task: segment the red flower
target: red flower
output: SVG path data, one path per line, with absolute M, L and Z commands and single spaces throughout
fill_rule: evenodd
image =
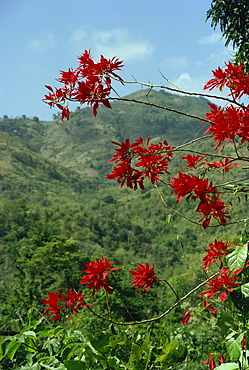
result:
M 74 70 L 69 68 L 67 72 L 65 71 L 60 71 L 60 73 L 62 77 L 56 80 L 66 85 L 70 85 L 73 89 L 77 81 L 78 77 L 79 71 L 74 71 Z
M 238 280 L 232 272 L 227 269 L 225 269 L 219 272 L 221 273 L 216 277 L 212 279 L 210 279 L 206 286 L 207 287 L 206 291 L 203 292 L 198 295 L 207 295 L 207 299 L 209 299 L 213 297 L 216 293 L 221 293 L 219 297 L 219 299 L 223 302 L 225 302 L 227 298 L 227 293 L 226 291 L 232 292 L 233 291 L 233 287 L 240 286 L 237 283 Z
M 169 146 L 165 139 L 163 143 L 151 144 L 150 142 L 151 138 L 147 138 L 146 144 L 143 143 L 143 139 L 141 137 L 131 144 L 128 138 L 123 143 L 111 142 L 120 147 L 115 149 L 116 153 L 109 162 L 119 163 L 114 168 L 112 173 L 106 176 L 107 179 L 116 179 L 121 184 L 121 188 L 125 183 L 127 187 L 135 189 L 136 191 L 138 184 L 143 191 L 144 189 L 143 181 L 146 177 L 149 178 L 152 184 L 160 180 L 159 175 L 164 173 L 168 173 L 168 163 L 170 162 L 170 158 L 173 154 L 173 147 Z M 133 159 L 136 159 L 136 164 L 132 164 Z M 136 170 L 137 166 L 142 170 Z
M 61 111 L 62 121 L 63 121 L 65 117 L 68 121 L 70 114 L 70 112 L 68 108 L 67 107 L 63 107 L 63 109 Z
M 203 213 L 203 217 L 200 218 L 199 221 L 203 221 L 203 228 L 205 229 L 210 223 L 212 217 L 219 220 L 222 225 L 226 225 L 226 221 L 225 217 L 231 218 L 225 210 L 226 207 L 221 199 L 219 199 L 219 194 L 216 187 L 212 185 L 212 181 L 208 185 L 208 179 L 203 180 L 197 176 L 184 174 L 180 171 L 177 178 L 172 178 L 170 186 L 175 190 L 173 194 L 178 194 L 176 201 L 177 203 L 187 195 L 191 195 L 191 198 L 194 199 L 199 198 L 200 200 L 199 204 L 195 212 L 199 212 Z
M 209 352 L 208 357 L 203 363 L 204 364 L 208 364 L 209 366 L 209 370 L 212 370 L 216 368 L 214 357 L 216 355 L 212 353 L 210 353 Z M 220 354 L 218 359 L 219 363 L 219 365 L 220 365 L 224 363 L 225 363 L 225 359 L 223 355 L 221 354 Z
M 183 158 L 187 163 L 187 167 L 184 171 L 190 168 L 195 167 L 198 165 L 196 164 L 200 165 L 204 163 L 206 163 L 207 162 L 199 163 L 206 158 L 204 157 L 206 156 L 191 155 L 187 155 L 185 156 L 181 156 L 182 160 Z
M 215 78 L 210 80 L 205 84 L 203 89 L 205 90 L 206 89 L 211 90 L 216 87 L 220 89 L 220 91 L 222 91 L 226 83 L 227 73 L 220 68 L 222 67 L 218 67 L 217 69 L 212 71 L 213 74 Z
M 119 146 L 121 148 L 116 148 L 114 149 L 116 153 L 111 160 L 107 161 L 110 162 L 116 162 L 116 163 L 125 161 L 126 162 L 130 162 L 132 158 L 133 152 L 133 148 L 137 146 L 137 143 L 131 144 L 129 139 L 126 139 L 124 142 L 120 143 L 119 143 L 112 141 L 111 142 L 115 145 Z
M 206 118 L 211 121 L 210 126 L 205 132 L 204 134 L 209 131 L 214 137 L 214 141 L 217 142 L 216 149 L 226 140 L 228 142 L 233 141 L 238 134 L 242 139 L 241 143 L 249 140 L 248 131 L 249 125 L 248 123 L 249 113 L 247 108 L 238 108 L 231 105 L 225 108 L 219 107 L 213 104 L 209 103 L 211 110 L 206 112 Z
M 131 188 L 132 189 L 136 190 L 138 185 L 143 191 L 144 189 L 144 184 L 143 186 L 144 177 L 142 172 L 135 169 L 131 167 L 130 162 L 128 162 L 124 161 L 113 168 L 112 174 L 106 175 L 107 180 L 108 179 L 116 179 L 120 183 L 122 188 L 126 183 L 126 186 Z
M 65 296 L 62 294 L 60 294 L 60 290 L 59 289 L 56 293 L 48 292 L 49 299 L 42 299 L 42 302 L 49 305 L 49 307 L 44 307 L 44 313 L 45 315 L 47 311 L 51 311 L 51 312 L 47 317 L 49 318 L 54 315 L 53 320 L 54 321 L 55 321 L 61 318 L 61 309 L 62 309 L 66 306 L 62 305 L 64 306 L 61 305 L 64 300 L 65 302 Z
M 232 95 L 234 99 L 240 99 L 244 94 L 249 95 L 249 74 L 244 74 L 243 69 L 243 65 L 241 62 L 237 67 L 230 62 L 229 61 L 223 71 L 219 66 L 217 70 L 213 70 L 212 72 L 215 78 L 210 80 L 205 84 L 204 89 L 212 90 L 213 88 L 218 87 L 222 91 L 225 86 L 229 88 L 231 92 L 229 95 Z
M 45 96 L 43 101 L 53 107 L 55 104 L 62 112 L 62 120 L 65 116 L 68 120 L 70 114 L 68 109 L 61 106 L 61 104 L 64 104 L 65 100 L 76 101 L 82 104 L 87 104 L 93 107 L 93 113 L 95 117 L 100 103 L 104 104 L 106 107 L 111 108 L 111 106 L 108 97 L 111 91 L 111 76 L 123 83 L 123 79 L 114 72 L 123 68 L 122 61 L 115 57 L 111 59 L 106 59 L 101 54 L 99 63 L 95 63 L 89 51 L 85 50 L 83 54 L 78 58 L 79 66 L 75 70 L 71 69 L 67 71 L 60 71 L 61 77 L 57 79 L 60 83 L 64 84 L 63 88 L 58 89 L 54 92 L 50 86 L 45 86 L 49 89 L 50 94 Z
M 218 193 L 216 187 L 212 185 L 211 181 L 209 185 L 208 183 L 208 179 L 203 180 L 197 176 L 184 174 L 183 173 L 179 171 L 178 176 L 178 178 L 172 178 L 172 180 L 170 186 L 175 190 L 173 194 L 178 194 L 178 196 L 176 202 L 178 202 L 186 196 L 186 195 L 191 194 L 193 199 L 198 198 L 203 201 L 205 201 L 211 192 L 212 193 Z
M 208 269 L 211 264 L 217 260 L 221 261 L 220 262 L 220 269 L 222 266 L 222 258 L 225 254 L 226 255 L 232 251 L 234 249 L 229 248 L 229 247 L 232 243 L 225 242 L 215 240 L 214 244 L 212 243 L 209 244 L 209 249 L 205 249 L 205 252 L 207 252 L 207 254 L 203 259 L 204 263 L 203 270 L 204 270 Z
M 211 312 L 212 315 L 216 318 L 217 318 L 217 316 L 216 312 L 218 312 L 218 310 L 215 310 L 212 304 L 208 303 L 208 302 L 205 298 L 202 302 L 204 309 L 210 312 Z
M 52 312 L 46 317 L 50 318 L 54 314 L 53 321 L 59 320 L 62 316 L 61 310 L 65 314 L 68 308 L 70 312 L 66 319 L 68 319 L 71 315 L 72 313 L 75 314 L 85 306 L 91 305 L 84 302 L 84 296 L 83 298 L 82 293 L 78 293 L 69 289 L 67 295 L 61 294 L 59 289 L 56 293 L 48 292 L 49 299 L 42 299 L 42 302 L 49 305 L 49 307 L 44 307 L 44 313 L 45 315 L 48 311 Z
M 194 309 L 190 310 L 187 310 L 180 314 L 181 315 L 185 315 L 181 320 L 184 326 L 186 326 L 188 323 L 192 315 L 192 313 L 196 310 Z
M 107 280 L 107 276 L 110 275 L 105 271 L 111 271 L 120 269 L 120 267 L 111 268 L 112 264 L 107 258 L 101 257 L 99 260 L 91 261 L 85 265 L 88 268 L 82 272 L 86 272 L 86 275 L 85 275 L 81 277 L 82 281 L 81 280 L 80 284 L 88 284 L 87 286 L 88 290 L 93 289 L 92 296 L 93 299 L 95 294 L 95 293 L 99 291 L 102 287 L 109 293 L 112 293 L 113 289 L 109 286 L 109 284 Z
M 71 312 L 68 318 L 73 314 L 76 315 L 76 313 L 80 310 L 85 306 L 91 305 L 92 304 L 87 304 L 84 302 L 84 298 L 82 295 L 82 293 L 78 293 L 69 289 L 68 288 L 68 293 L 65 299 L 66 300 L 66 304 L 69 308 Z
M 203 221 L 202 225 L 205 230 L 209 225 L 212 217 L 219 220 L 221 224 L 221 225 L 225 225 L 227 221 L 226 221 L 225 217 L 230 218 L 229 214 L 225 209 L 229 206 L 225 206 L 223 201 L 217 196 L 210 196 L 210 197 L 205 200 L 207 201 L 201 202 L 200 202 L 195 212 L 199 212 L 203 213 L 203 217 L 200 218 L 199 221 Z
M 149 178 L 150 179 L 152 184 L 159 181 L 159 175 L 164 173 L 168 173 L 168 164 L 169 160 L 163 156 L 153 155 L 149 155 L 147 156 L 145 155 L 141 157 L 140 158 L 139 162 L 134 166 L 138 167 L 142 167 L 143 169 L 143 174 L 144 176 Z
M 153 263 L 151 268 L 150 268 L 148 263 L 144 264 L 137 263 L 138 267 L 139 266 L 137 270 L 128 271 L 133 275 L 134 279 L 131 283 L 131 284 L 136 286 L 136 290 L 143 289 L 144 285 L 145 287 L 145 292 L 149 291 L 152 285 L 153 284 L 160 278 L 156 277 L 156 275 L 154 271 L 154 265 Z
M 208 163 L 210 162 L 205 162 L 203 163 L 208 164 L 209 167 L 214 168 L 221 168 L 223 172 L 229 172 L 230 170 L 231 169 L 238 165 L 238 163 L 232 164 L 230 163 L 228 158 L 225 158 L 225 161 L 221 160 L 218 162 Z
M 211 370 L 215 369 L 216 365 L 215 364 L 214 356 L 216 355 L 210 353 L 209 352 L 208 357 L 203 363 L 204 364 L 208 364 L 209 366 L 209 370 Z

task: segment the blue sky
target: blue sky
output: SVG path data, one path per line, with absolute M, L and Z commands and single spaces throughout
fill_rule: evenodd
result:
M 213 30 L 210 25 L 210 21 L 205 22 L 205 15 L 212 0 L 94 0 L 0 0 L 0 28 L 2 52 L 0 71 L 2 83 L 0 97 L 0 118 L 5 114 L 11 117 L 26 115 L 30 117 L 37 116 L 42 120 L 51 120 L 53 113 L 57 113 L 57 108 L 51 109 L 41 101 L 47 91 L 43 85 L 60 86 L 55 79 L 59 77 L 59 71 L 77 67 L 77 57 L 86 49 L 91 49 L 94 58 L 98 59 L 100 54 L 109 57 L 117 56 L 124 61 L 125 65 L 121 77 L 132 82 L 134 76 L 137 80 L 157 84 L 164 82 L 159 70 L 169 79 L 185 90 L 201 92 L 204 84 L 211 76 L 211 71 L 231 58 L 231 50 L 224 47 L 224 41 L 221 37 L 219 29 Z M 139 89 L 140 86 L 129 85 L 118 89 L 121 95 L 126 95 Z

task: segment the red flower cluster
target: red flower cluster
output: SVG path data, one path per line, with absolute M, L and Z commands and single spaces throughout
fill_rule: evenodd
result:
M 185 156 L 181 156 L 181 158 L 185 160 L 187 164 L 187 166 L 185 170 L 183 171 L 185 171 L 190 168 L 194 167 L 195 168 L 198 166 L 196 165 L 201 165 L 206 162 L 199 163 L 206 158 L 205 157 L 207 156 L 191 155 L 187 155 Z
M 208 364 L 209 366 L 209 370 L 214 370 L 216 368 L 215 359 L 215 354 L 211 353 L 210 354 L 209 352 L 208 357 L 203 363 L 204 364 Z M 219 365 L 223 364 L 225 363 L 225 359 L 223 355 L 220 354 L 218 359 Z
M 215 240 L 215 242 L 209 244 L 209 249 L 205 249 L 204 251 L 208 253 L 207 254 L 203 259 L 204 263 L 203 270 L 204 270 L 208 269 L 211 264 L 218 260 L 220 261 L 220 268 L 222 268 L 222 260 L 223 256 L 233 251 L 233 248 L 229 248 L 229 247 L 232 243 L 225 242 Z
M 236 278 L 236 275 L 227 268 L 220 271 L 218 276 L 212 279 L 210 279 L 206 286 L 207 287 L 206 291 L 203 292 L 199 294 L 200 296 L 205 295 L 207 295 L 207 299 L 211 299 L 216 293 L 221 293 L 219 297 L 219 299 L 223 302 L 225 302 L 228 296 L 227 295 L 227 291 L 231 292 L 233 291 L 233 287 L 239 286 L 239 284 L 237 284 L 238 278 Z
M 53 320 L 54 321 L 55 321 L 61 318 L 61 311 L 65 312 L 69 311 L 67 318 L 68 318 L 72 315 L 70 314 L 75 314 L 85 306 L 91 305 L 84 302 L 84 296 L 83 298 L 82 293 L 78 293 L 69 289 L 67 295 L 63 294 L 61 294 L 59 289 L 56 293 L 48 292 L 49 299 L 42 299 L 42 302 L 49 305 L 49 307 L 44 307 L 44 315 L 50 311 L 52 313 L 49 313 L 47 317 L 49 318 L 54 315 Z
M 226 221 L 225 217 L 231 218 L 228 213 L 225 209 L 226 207 L 223 202 L 219 197 L 219 193 L 216 187 L 212 185 L 212 181 L 208 185 L 208 179 L 203 180 L 197 176 L 184 174 L 181 172 L 178 173 L 178 178 L 172 178 L 170 186 L 175 190 L 174 193 L 178 195 L 176 202 L 178 202 L 182 199 L 187 195 L 188 195 L 193 199 L 199 198 L 200 202 L 195 212 L 200 212 L 204 215 L 198 220 L 204 222 L 202 223 L 204 230 L 210 224 L 212 217 L 219 220 L 222 225 L 226 225 Z
M 228 142 L 234 140 L 237 135 L 241 138 L 241 143 L 249 140 L 249 112 L 248 107 L 240 107 L 238 108 L 232 105 L 225 108 L 219 107 L 210 103 L 209 105 L 211 110 L 206 113 L 206 119 L 211 121 L 210 126 L 206 132 L 209 131 L 214 136 L 214 140 L 217 144 L 215 150 L 226 140 Z M 223 71 L 219 66 L 218 69 L 213 71 L 214 78 L 210 80 L 205 84 L 204 89 L 208 89 L 211 90 L 216 87 L 220 89 L 220 92 L 226 86 L 231 90 L 230 94 L 234 100 L 239 99 L 244 95 L 249 95 L 249 74 L 244 74 L 242 62 L 237 66 L 235 66 L 229 61 Z
M 132 145 L 128 139 L 121 143 L 113 142 L 112 143 L 120 147 L 115 149 L 116 153 L 109 162 L 119 163 L 114 168 L 112 173 L 106 176 L 107 179 L 116 179 L 121 184 L 121 188 L 125 183 L 126 186 L 136 190 L 138 185 L 144 191 L 144 186 L 143 182 L 145 178 L 149 178 L 152 184 L 159 181 L 159 174 L 168 173 L 168 164 L 170 161 L 170 157 L 173 156 L 173 147 L 168 145 L 167 141 L 165 140 L 156 144 L 150 144 L 151 137 L 147 139 L 146 144 L 144 144 L 143 139 L 139 137 Z M 134 164 L 134 159 L 137 162 Z
M 83 54 L 78 58 L 79 66 L 75 70 L 71 69 L 67 71 L 60 71 L 61 77 L 57 80 L 64 85 L 63 87 L 55 90 L 55 92 L 51 86 L 44 85 L 51 92 L 42 100 L 52 107 L 56 105 L 61 111 L 62 119 L 69 118 L 70 112 L 68 108 L 62 105 L 67 101 L 73 101 L 93 106 L 93 113 L 95 117 L 100 103 L 103 103 L 106 107 L 111 108 L 111 106 L 108 97 L 111 91 L 111 76 L 123 83 L 122 78 L 113 71 L 121 70 L 123 66 L 122 61 L 115 57 L 111 59 L 106 59 L 101 54 L 99 63 L 95 63 L 89 51 L 85 50 Z
M 196 310 L 195 308 L 190 308 L 192 309 L 187 310 L 179 315 L 184 317 L 181 320 L 184 326 L 186 326 L 188 323 L 192 315 Z M 217 315 L 216 312 L 219 310 L 215 310 L 212 304 L 210 303 L 205 299 L 202 301 L 203 309 L 209 311 L 216 319 Z
M 184 326 L 186 326 L 188 323 L 192 315 L 195 310 L 196 309 L 189 309 L 191 310 L 187 310 L 180 314 L 181 316 L 184 315 L 182 319 L 181 320 Z
M 240 99 L 244 94 L 249 95 L 249 74 L 244 74 L 243 69 L 243 64 L 241 63 L 237 66 L 234 65 L 229 61 L 226 66 L 223 70 L 219 67 L 215 70 L 212 71 L 214 78 L 210 80 L 205 84 L 204 89 L 212 90 L 214 88 L 219 88 L 221 92 L 224 87 L 228 87 L 231 92 L 229 95 L 232 95 L 234 99 Z
M 224 161 L 222 160 L 221 160 L 218 162 L 212 162 L 214 163 L 207 162 L 203 162 L 209 166 L 207 167 L 214 168 L 219 168 L 221 169 L 223 173 L 228 172 L 233 168 L 237 166 L 238 164 L 239 163 L 231 164 L 228 158 L 226 157 Z
M 128 271 L 133 275 L 134 279 L 131 283 L 131 284 L 136 286 L 136 290 L 143 289 L 145 286 L 145 292 L 149 291 L 152 285 L 160 278 L 156 277 L 156 275 L 154 271 L 154 264 L 152 264 L 151 268 L 150 268 L 148 263 L 145 264 L 137 263 L 138 267 L 139 266 L 137 270 Z
M 48 307 L 44 307 L 44 315 L 49 313 L 47 317 L 49 318 L 53 316 L 53 321 L 61 319 L 62 315 L 68 318 L 73 314 L 77 313 L 85 306 L 91 305 L 85 303 L 82 293 L 78 293 L 69 289 L 67 295 L 61 294 L 59 289 L 56 293 L 48 292 L 49 299 L 42 299 L 42 302 L 48 305 Z M 84 271 L 86 274 L 80 278 L 83 280 L 79 284 L 89 284 L 86 286 L 90 291 L 92 288 L 92 298 L 103 287 L 109 294 L 113 293 L 113 289 L 109 284 L 107 280 L 108 272 L 106 271 L 112 271 L 120 269 L 120 267 L 111 268 L 112 264 L 107 258 L 102 257 L 98 260 L 91 261 L 84 266 L 88 267 Z M 134 279 L 131 284 L 136 286 L 136 290 L 144 288 L 146 292 L 150 289 L 153 284 L 159 279 L 154 272 L 154 265 L 153 263 L 150 269 L 149 263 L 143 264 L 138 263 L 138 269 L 133 271 L 128 271 L 133 275 Z
M 220 160 L 219 162 L 215 162 L 203 161 L 206 157 L 207 156 L 189 155 L 185 155 L 187 156 L 181 156 L 181 158 L 185 160 L 187 164 L 187 168 L 182 171 L 185 171 L 193 167 L 196 168 L 201 165 L 205 165 L 205 164 L 210 168 L 214 168 L 221 169 L 223 173 L 228 172 L 233 168 L 237 166 L 238 164 L 239 163 L 231 164 L 228 157 L 225 158 L 225 160 Z
M 90 262 L 86 264 L 87 269 L 83 271 L 87 274 L 81 277 L 82 281 L 81 280 L 80 284 L 90 284 L 86 286 L 89 290 L 93 289 L 92 294 L 92 298 L 94 298 L 95 293 L 99 291 L 102 287 L 109 293 L 112 293 L 113 289 L 110 286 L 107 280 L 107 276 L 110 275 L 105 271 L 112 271 L 120 269 L 120 267 L 111 268 L 112 264 L 107 258 L 102 257 L 98 260 L 90 261 Z
M 214 136 L 214 140 L 217 144 L 215 148 L 216 149 L 226 140 L 228 143 L 234 140 L 238 134 L 241 139 L 241 143 L 249 140 L 249 110 L 246 108 L 238 108 L 231 105 L 225 108 L 219 107 L 211 103 L 209 103 L 211 110 L 206 112 L 206 119 L 211 120 L 210 126 L 205 132 L 204 134 L 208 132 L 208 131 Z
M 206 310 L 210 312 L 216 319 L 217 317 L 216 311 L 217 312 L 219 311 L 217 310 L 215 310 L 212 304 L 210 303 L 208 303 L 208 302 L 205 298 L 202 302 L 202 304 L 204 308 L 204 310 Z

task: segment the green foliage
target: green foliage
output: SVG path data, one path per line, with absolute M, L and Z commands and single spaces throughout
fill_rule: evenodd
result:
M 39 319 L 43 309 L 41 298 L 47 298 L 47 291 L 57 291 L 59 287 L 64 294 L 68 288 L 79 290 L 79 280 L 86 262 L 102 255 L 108 257 L 117 266 L 124 267 L 110 276 L 110 283 L 115 289 L 109 300 L 114 320 L 126 322 L 157 316 L 175 303 L 176 297 L 167 284 L 156 284 L 152 290 L 142 295 L 130 286 L 131 277 L 128 271 L 134 269 L 136 263 L 155 263 L 157 276 L 166 278 L 180 297 L 196 286 L 196 282 L 206 280 L 205 272 L 201 271 L 204 246 L 224 235 L 217 227 L 204 232 L 199 226 L 179 217 L 178 211 L 193 221 L 194 202 L 183 201 L 177 206 L 171 189 L 158 185 L 158 190 L 148 183 L 145 191 L 132 192 L 105 180 L 104 176 L 112 169 L 108 161 L 112 155 L 113 147 L 110 140 L 119 141 L 127 137 L 133 140 L 141 136 L 151 136 L 157 140 L 166 139 L 172 144 L 182 143 L 194 137 L 197 130 L 197 120 L 133 103 L 113 102 L 113 110 L 100 109 L 97 118 L 93 119 L 91 109 L 81 109 L 72 114 L 70 122 L 41 122 L 36 119 L 0 119 L 1 136 L 0 147 L 0 186 L 2 193 L 0 204 L 0 261 L 2 269 L 0 277 L 1 315 L 1 364 L 3 369 L 110 369 L 120 368 L 136 370 L 149 369 L 203 369 L 207 352 L 214 352 L 223 349 L 221 342 L 234 324 L 234 317 L 224 310 L 218 319 L 219 329 L 214 335 L 212 321 L 207 314 L 207 323 L 200 326 L 197 319 L 199 310 L 186 328 L 182 325 L 179 314 L 192 307 L 199 307 L 200 297 L 194 296 L 157 324 L 149 324 L 138 331 L 135 327 L 109 327 L 109 322 L 96 318 L 87 309 L 72 317 L 60 327 L 46 327 L 44 319 L 31 324 L 28 311 L 32 306 L 35 319 Z M 142 99 L 203 116 L 207 108 L 206 99 L 186 98 L 166 93 L 145 90 L 129 95 L 133 99 Z M 229 301 L 230 307 L 242 309 L 244 313 L 248 312 L 248 281 L 244 282 L 240 291 L 234 291 L 234 297 Z M 92 302 L 90 291 L 83 290 L 86 301 L 94 303 L 93 308 L 98 313 L 108 318 L 105 295 L 100 290 Z M 246 260 L 246 243 L 228 256 L 228 263 L 233 270 L 243 267 Z M 248 211 L 246 202 L 239 188 L 234 191 L 233 206 L 235 216 L 239 216 Z M 211 145 L 209 140 L 192 146 L 197 152 L 209 151 Z M 182 158 L 174 158 L 172 162 L 172 177 L 183 165 Z M 237 224 L 229 226 L 230 240 L 236 240 L 240 230 Z M 247 176 L 246 170 L 237 168 L 237 174 Z M 244 226 L 243 243 L 248 239 Z M 169 176 L 165 174 L 163 180 L 169 183 Z M 198 130 L 204 131 L 204 125 L 198 125 Z M 211 180 L 221 178 L 218 172 Z M 166 206 L 160 201 L 160 195 L 164 199 Z M 231 152 L 231 145 L 225 150 Z
M 227 364 L 222 364 L 219 366 L 214 369 L 216 370 L 235 370 L 239 369 L 239 364 L 237 363 L 225 363 Z
M 193 328 L 189 331 L 184 328 L 179 328 L 174 332 L 172 325 L 172 320 L 166 321 L 164 325 L 146 326 L 138 329 L 131 326 L 124 328 L 111 326 L 104 331 L 88 333 L 83 331 L 67 329 L 62 326 L 49 327 L 43 319 L 32 321 L 32 313 L 31 310 L 28 314 L 29 322 L 18 335 L 7 337 L 0 342 L 0 364 L 7 370 L 12 369 L 19 370 L 31 368 L 44 369 L 84 369 L 92 370 L 99 369 L 125 369 L 129 370 L 164 369 L 196 369 L 193 359 L 204 355 L 195 348 L 201 348 L 198 337 L 194 338 Z M 207 326 L 202 328 L 203 352 L 211 337 L 211 333 Z
M 234 59 L 235 63 L 243 62 L 245 70 L 249 71 L 249 63 L 248 65 L 249 56 L 249 4 L 247 0 L 214 0 L 211 2 L 211 6 L 207 13 L 207 19 L 212 18 L 211 26 L 215 28 L 219 24 L 222 34 L 226 41 L 225 45 L 227 46 L 231 41 L 233 47 L 237 49 Z
M 244 267 L 246 262 L 248 251 L 248 243 L 247 243 L 242 246 L 239 246 L 237 245 L 234 251 L 229 254 L 228 254 L 226 258 L 227 264 L 231 271 L 233 271 L 233 272 L 239 269 Z

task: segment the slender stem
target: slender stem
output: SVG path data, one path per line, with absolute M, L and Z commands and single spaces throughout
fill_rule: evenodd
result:
M 125 326 L 143 324 L 153 322 L 159 320 L 168 314 L 185 300 L 192 294 L 207 283 L 219 273 L 215 273 L 203 282 L 198 285 L 190 291 L 184 296 L 178 299 L 178 301 L 164 312 L 160 315 L 150 319 L 141 320 L 141 321 L 122 322 L 118 322 L 109 318 L 107 318 L 93 311 L 90 307 L 91 306 L 86 306 L 88 310 L 90 310 L 93 314 L 102 319 L 109 322 L 112 322 L 113 324 Z
M 205 93 L 201 93 L 189 92 L 182 89 L 175 85 L 162 75 L 162 73 L 160 72 L 164 79 L 168 82 L 178 88 L 174 88 L 167 86 L 163 84 L 154 84 L 146 83 L 139 81 L 134 78 L 134 81 L 123 81 L 124 84 L 136 84 L 150 88 L 150 89 L 149 93 L 154 88 L 159 88 L 167 90 L 178 93 L 181 93 L 185 95 L 194 96 L 198 96 L 206 98 L 221 100 L 226 101 L 232 104 L 236 104 L 242 108 L 249 110 L 248 109 L 242 102 L 242 104 L 233 99 L 223 97 L 215 95 Z M 118 80 L 116 79 L 112 77 L 112 79 Z
M 171 108 L 170 108 L 153 103 L 139 100 L 126 98 L 116 98 L 110 97 L 107 99 L 112 100 L 116 100 L 136 103 L 155 107 L 161 109 L 169 111 L 186 116 L 192 118 L 197 119 L 203 122 L 207 122 L 210 123 L 215 124 L 215 123 L 211 121 L 201 117 L 187 113 Z
M 117 290 L 115 288 L 114 290 L 116 294 L 117 294 L 123 305 L 127 313 L 131 319 L 132 320 L 134 321 L 134 319 L 125 303 L 121 297 L 121 296 Z
M 105 292 L 106 298 L 106 302 L 108 313 L 109 319 L 112 320 L 111 313 L 111 311 L 109 303 L 108 294 L 106 290 Z
M 216 185 L 217 187 L 220 186 L 225 186 L 235 183 L 236 185 L 236 183 L 244 181 L 249 180 L 249 177 L 247 177 L 243 179 L 233 180 L 227 182 L 222 184 Z
M 162 280 L 165 281 L 165 282 L 169 287 L 172 291 L 178 300 L 181 299 L 179 297 L 170 283 L 165 279 Z
M 197 222 L 192 220 L 183 214 L 171 207 L 166 203 L 157 185 L 154 185 L 162 202 L 164 205 L 164 206 L 173 211 L 173 212 L 186 219 L 190 222 L 195 224 L 199 226 L 202 226 Z

